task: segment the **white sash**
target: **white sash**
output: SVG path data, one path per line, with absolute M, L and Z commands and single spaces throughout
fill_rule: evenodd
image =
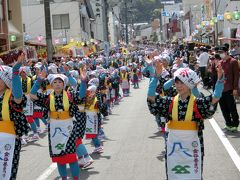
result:
M 86 111 L 87 118 L 86 123 L 86 128 L 85 133 L 88 134 L 98 134 L 98 117 L 96 112 Z
M 50 124 L 50 133 L 51 145 L 52 153 L 58 155 L 56 154 L 60 154 L 62 150 L 65 151 L 68 140 L 71 135 L 73 128 L 73 121 L 72 119 L 64 120 L 59 120 L 51 119 Z
M 9 180 L 11 175 L 12 165 L 14 152 L 15 146 L 15 140 L 16 136 L 14 135 L 9 134 L 0 132 L 0 179 L 3 180 Z
M 197 131 L 185 130 L 175 130 L 169 129 L 169 132 L 167 142 L 167 169 L 168 179 L 171 180 L 201 180 L 201 151 L 200 142 L 198 136 Z
M 112 93 L 108 91 L 106 98 L 106 100 L 110 100 L 110 96 L 111 98 L 110 93 Z
M 129 89 L 129 84 L 128 80 L 122 80 L 122 81 L 121 85 L 122 89 Z
M 27 101 L 26 105 L 23 109 L 24 115 L 27 116 L 32 116 L 33 114 L 33 101 L 31 100 L 29 95 L 26 95 L 27 99 Z
M 111 98 L 115 98 L 115 93 L 116 95 L 115 91 L 117 90 L 113 89 L 111 91 Z

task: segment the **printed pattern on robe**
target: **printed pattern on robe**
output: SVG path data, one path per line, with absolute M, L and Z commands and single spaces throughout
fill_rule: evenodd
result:
M 168 71 L 167 73 L 165 69 L 164 73 L 165 71 L 165 76 L 160 76 L 159 81 L 159 83 L 156 90 L 157 93 L 160 94 L 163 92 L 163 87 L 164 83 L 168 81 L 170 79 L 170 75 L 167 75 Z
M 167 121 L 172 120 L 172 115 L 169 111 L 169 107 L 172 102 L 173 98 L 174 97 L 170 97 L 166 96 L 164 97 L 158 96 L 157 95 L 154 103 L 148 100 L 147 101 L 148 107 L 152 115 L 158 115 L 166 118 Z M 211 108 L 212 96 L 205 96 L 207 97 L 197 98 L 196 100 L 196 104 L 199 112 L 203 119 L 205 119 L 210 118 L 215 112 L 217 107 L 216 103 L 213 108 Z M 202 155 L 204 155 L 203 133 L 204 125 L 203 121 L 199 118 L 197 118 L 195 112 L 193 112 L 193 116 L 192 121 L 196 122 L 198 126 L 198 135 L 201 145 Z M 186 114 L 188 102 L 190 98 L 189 96 L 185 101 L 183 101 L 179 100 L 178 114 L 179 120 L 184 120 Z
M 27 91 L 27 79 L 23 79 L 22 82 L 22 87 L 23 93 L 26 93 Z
M 15 147 L 14 151 L 13 162 L 12 166 L 11 175 L 10 179 L 12 180 L 16 180 L 18 178 L 16 178 L 18 170 L 18 166 L 20 157 L 21 145 L 21 141 L 20 139 L 16 139 L 15 142 Z
M 86 118 L 84 113 L 79 112 L 78 109 L 77 104 L 81 104 L 83 101 L 83 99 L 80 99 L 79 94 L 78 92 L 71 91 L 70 94 L 71 94 L 71 98 L 69 104 L 70 104 L 69 111 L 70 116 L 75 116 L 76 121 L 73 121 L 73 130 L 71 135 L 68 140 L 65 151 L 61 151 L 61 153 L 57 155 L 55 155 L 52 153 L 51 146 L 51 140 L 49 135 L 48 134 L 49 143 L 49 147 L 50 157 L 55 157 L 62 156 L 67 154 L 71 154 L 76 152 L 76 146 L 75 144 L 76 138 L 81 137 L 82 137 L 85 131 L 86 122 Z M 34 102 L 40 106 L 45 107 L 45 109 L 50 109 L 49 95 L 41 94 L 42 93 L 37 93 L 37 97 L 40 99 Z M 55 96 L 55 107 L 57 111 L 61 109 L 63 110 L 63 103 L 62 101 L 63 95 L 61 94 L 57 96 Z M 50 125 L 48 128 L 48 132 L 50 132 Z M 73 99 L 73 103 L 72 101 Z
M 25 95 L 23 95 L 22 102 L 19 104 L 16 103 L 13 99 L 13 97 L 12 97 L 10 105 L 10 119 L 14 121 L 15 131 L 16 129 L 16 135 L 18 135 L 20 137 L 26 134 L 30 131 L 30 127 L 27 121 L 25 116 L 22 112 L 23 107 L 27 106 L 26 105 L 27 99 Z
M 22 101 L 20 104 L 18 104 L 13 100 L 13 96 L 9 103 L 10 119 L 15 122 L 14 123 L 15 130 L 17 135 L 20 137 L 25 134 L 27 134 L 30 130 L 30 128 L 26 119 L 25 115 L 21 112 L 26 103 L 27 100 L 25 96 L 23 96 Z M 13 158 L 13 162 L 12 167 L 10 180 L 16 180 L 16 176 L 17 174 L 19 161 L 21 148 L 21 140 L 16 138 L 15 142 L 15 146 Z M 4 94 L 1 98 L 0 96 L 0 113 L 2 110 L 2 105 Z M 0 119 L 2 119 L 2 112 L 0 115 Z
M 108 114 L 107 109 L 107 104 L 102 101 L 102 98 L 100 93 L 98 92 L 97 91 L 96 95 L 98 102 L 97 100 L 97 105 L 101 114 L 103 114 L 105 116 Z

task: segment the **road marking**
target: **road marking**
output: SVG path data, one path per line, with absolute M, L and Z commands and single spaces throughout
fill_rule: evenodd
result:
M 43 174 L 38 177 L 37 180 L 44 180 L 48 179 L 48 178 L 53 172 L 57 167 L 57 163 L 54 163 L 50 165 L 49 168 L 46 169 L 43 173 Z
M 217 123 L 214 118 L 210 118 L 212 119 L 209 119 L 209 121 L 219 138 L 223 144 L 228 153 L 236 166 L 239 171 L 240 171 L 240 157 L 229 141 Z

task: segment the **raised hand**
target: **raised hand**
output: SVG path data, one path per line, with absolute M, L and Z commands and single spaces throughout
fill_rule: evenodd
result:
M 144 59 L 147 64 L 151 64 L 152 63 L 152 59 L 151 59 L 146 56 L 145 55 Z
M 18 53 L 17 60 L 14 65 L 13 68 L 13 72 L 17 72 L 20 68 L 24 62 L 25 58 L 25 54 L 21 49 Z
M 63 66 L 65 72 L 69 71 L 69 66 L 65 64 Z
M 156 63 L 155 67 L 155 71 L 157 76 L 161 76 L 160 75 L 162 72 L 162 68 L 163 66 L 161 61 L 159 60 L 157 60 Z
M 216 66 L 218 78 L 218 80 L 221 80 L 224 74 L 224 72 L 220 63 L 217 63 Z
M 83 65 L 81 69 L 80 67 L 80 76 L 81 80 L 86 80 L 87 72 L 87 70 L 86 65 Z
M 46 69 L 44 67 L 43 70 L 39 73 L 38 77 L 43 80 L 44 79 L 46 78 L 47 74 Z
M 26 57 L 25 53 L 21 50 L 20 49 L 17 59 L 16 64 L 23 64 L 24 61 Z

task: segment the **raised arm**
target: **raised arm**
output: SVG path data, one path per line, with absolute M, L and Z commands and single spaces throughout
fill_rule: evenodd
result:
M 87 87 L 86 83 L 86 79 L 87 69 L 85 64 L 81 69 L 80 67 L 80 74 L 81 84 L 79 89 L 79 93 L 80 99 L 87 97 L 86 96 L 86 91 Z
M 16 64 L 13 66 L 12 73 L 12 92 L 14 99 L 14 101 L 18 104 L 20 104 L 22 101 L 23 94 L 22 87 L 21 79 L 19 74 L 19 70 L 22 65 L 25 58 L 25 54 L 23 52 L 20 56 L 19 54 Z
M 32 100 L 38 100 L 37 93 L 37 92 L 41 86 L 41 85 L 43 81 L 46 77 L 47 73 L 46 74 L 46 69 L 44 68 L 41 72 L 37 78 L 37 79 L 34 84 L 30 92 L 30 96 Z
M 76 87 L 77 85 L 77 80 L 71 75 L 69 71 L 69 68 L 65 63 L 64 67 L 64 71 L 66 75 L 68 78 L 69 82 L 72 87 Z

